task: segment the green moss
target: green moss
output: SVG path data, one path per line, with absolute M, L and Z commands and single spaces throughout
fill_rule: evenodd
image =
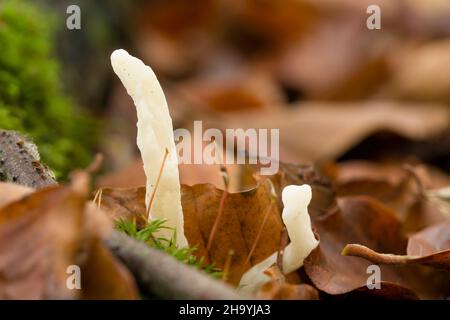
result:
M 176 244 L 176 234 L 170 239 L 163 238 L 154 236 L 156 232 L 162 229 L 173 229 L 169 227 L 165 226 L 166 220 L 164 219 L 156 219 L 149 222 L 142 228 L 138 229 L 136 222 L 128 219 L 120 219 L 115 221 L 116 227 L 119 231 L 123 232 L 136 240 L 145 242 L 149 246 L 165 252 L 173 257 L 177 260 L 209 274 L 216 278 L 221 278 L 223 275 L 223 271 L 215 266 L 215 264 L 205 264 L 203 258 L 197 258 L 194 254 L 196 250 L 196 247 L 191 247 L 179 248 Z
M 59 75 L 60 69 L 57 61 L 53 56 L 53 41 L 52 32 L 53 18 L 37 7 L 30 1 L 19 0 L 3 0 L 0 4 L 0 128 L 16 130 L 26 134 L 33 139 L 39 148 L 42 160 L 52 168 L 58 177 L 65 177 L 67 173 L 75 168 L 86 166 L 90 161 L 97 134 L 96 130 L 97 126 L 92 119 L 79 109 L 75 108 L 68 96 L 64 94 Z

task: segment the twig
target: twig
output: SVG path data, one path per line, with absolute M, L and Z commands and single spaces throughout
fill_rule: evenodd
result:
M 243 267 L 244 271 L 245 269 L 250 262 L 252 256 L 255 250 L 261 236 L 264 228 L 268 219 L 268 217 L 273 208 L 274 201 L 271 201 L 270 205 L 267 207 L 264 216 L 263 221 L 260 227 L 253 243 L 250 251 L 244 263 Z
M 41 188 L 56 184 L 55 177 L 49 168 L 41 163 L 37 147 L 31 142 L 16 132 L 1 130 L 0 128 L 0 181 L 11 182 L 35 188 Z
M 103 154 L 99 153 L 97 153 L 93 161 L 85 170 L 87 173 L 91 174 L 97 172 L 100 168 L 103 162 L 104 156 L 103 158 Z
M 379 264 L 391 265 L 406 264 L 410 263 L 415 257 L 404 255 L 384 254 L 378 253 L 373 250 L 362 245 L 356 244 L 347 244 L 342 251 L 340 255 L 347 256 L 354 256 L 364 258 L 374 263 Z
M 227 259 L 224 266 L 223 271 L 222 277 L 222 281 L 226 282 L 228 279 L 229 272 L 231 268 L 232 260 L 235 253 L 234 250 L 230 249 L 228 253 Z
M 156 193 L 164 168 L 167 158 L 169 152 L 167 148 L 166 147 L 162 163 L 160 167 L 160 168 L 157 179 L 150 198 L 146 214 L 148 221 L 151 219 L 151 214 L 150 212 L 154 199 Z
M 107 246 L 120 258 L 135 276 L 142 288 L 162 299 L 185 299 L 190 300 L 215 299 L 219 300 L 242 299 L 242 297 L 229 286 L 184 264 L 177 261 L 172 257 L 156 249 L 149 247 L 143 242 L 137 241 L 122 233 L 114 231 L 111 236 L 106 242 Z
M 216 232 L 224 211 L 224 208 L 225 202 L 228 192 L 229 181 L 228 174 L 226 167 L 222 165 L 220 168 L 220 172 L 223 179 L 225 188 L 223 192 L 221 197 L 217 216 L 216 217 L 208 239 L 208 241 L 206 249 L 208 253 L 209 254 Z
M 289 242 L 289 237 L 286 226 L 283 226 L 283 227 L 280 232 L 280 244 L 279 249 L 277 253 L 277 265 L 279 269 L 283 274 L 284 271 L 283 264 L 283 260 L 285 249 Z
M 272 210 L 275 203 L 276 203 L 277 197 L 274 186 L 270 180 L 266 180 L 269 182 L 270 186 L 270 205 L 266 209 L 263 220 L 253 243 L 251 249 L 243 266 L 243 270 L 246 270 L 245 269 L 250 262 L 250 260 L 258 243 L 270 213 Z

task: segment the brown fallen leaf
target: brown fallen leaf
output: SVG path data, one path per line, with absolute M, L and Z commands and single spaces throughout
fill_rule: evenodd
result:
M 361 28 L 361 25 L 366 18 L 366 9 L 359 11 L 354 10 L 351 14 L 337 15 L 333 12 L 333 19 L 325 20 L 304 38 L 290 46 L 279 60 L 278 73 L 281 79 L 288 87 L 297 89 L 308 99 L 334 100 L 340 100 L 361 99 L 375 92 L 388 76 L 388 70 L 386 60 L 386 50 L 393 40 L 381 33 L 374 33 L 365 28 Z
M 388 252 L 400 255 L 405 254 L 407 242 L 401 231 L 402 225 L 391 210 L 372 198 L 365 196 L 338 198 L 338 207 L 331 211 L 325 216 L 317 218 L 312 217 L 313 226 L 320 237 L 319 247 L 311 253 L 304 263 L 305 272 L 315 286 L 320 290 L 333 295 L 340 295 L 362 290 L 368 294 L 374 293 L 380 296 L 390 296 L 394 292 L 400 292 L 407 297 L 419 296 L 421 298 L 439 298 L 446 295 L 445 286 L 448 282 L 448 275 L 439 274 L 411 266 L 400 267 L 381 265 L 381 289 L 387 292 L 376 290 L 364 290 L 369 276 L 367 269 L 371 263 L 366 260 L 359 258 L 342 256 L 340 253 L 347 243 L 360 243 L 381 252 Z
M 403 98 L 426 101 L 435 101 L 448 103 L 450 100 L 450 96 L 447 89 L 450 84 L 450 76 L 446 71 L 450 66 L 450 40 L 444 40 L 442 41 L 435 41 L 424 45 L 408 46 L 399 51 L 393 59 L 393 71 L 394 76 L 389 88 L 391 95 L 399 98 Z
M 259 299 L 282 300 L 319 300 L 319 294 L 317 290 L 312 286 L 307 284 L 297 284 L 281 283 L 278 281 L 274 280 L 263 285 L 259 291 L 257 295 Z
M 145 197 L 146 191 L 145 187 L 138 187 L 136 188 L 105 188 L 99 189 L 97 198 L 95 202 L 100 204 L 102 209 L 108 216 L 113 221 L 120 218 L 129 219 L 137 222 L 137 227 L 142 227 L 146 220 L 145 215 L 146 211 L 145 202 Z
M 66 270 L 69 266 L 75 264 L 77 252 L 80 248 L 83 209 L 85 201 L 84 195 L 75 192 L 70 185 L 61 187 L 50 187 L 36 192 L 17 202 L 11 203 L 0 210 L 0 272 L 2 276 L 0 280 L 0 298 L 5 299 L 47 299 L 78 298 L 80 293 L 76 290 L 69 290 L 66 286 L 67 275 Z
M 363 300 L 372 299 L 376 298 L 384 300 L 418 300 L 419 298 L 415 292 L 407 288 L 401 286 L 397 284 L 383 281 L 381 284 L 381 289 L 372 290 L 365 286 L 361 287 L 350 292 L 346 294 L 341 295 L 342 298 L 348 299 Z
M 428 197 L 424 196 L 419 196 L 410 206 L 407 211 L 406 218 L 403 223 L 403 229 L 406 235 L 410 235 L 415 233 L 426 228 L 442 222 L 448 219 L 448 214 L 442 211 L 439 206 L 432 202 Z
M 217 75 L 217 71 L 214 76 L 209 75 L 201 77 L 183 83 L 178 89 L 178 93 L 180 94 L 192 104 L 204 109 L 210 109 L 217 112 L 236 112 L 244 110 L 271 111 L 276 111 L 278 107 L 286 102 L 283 94 L 279 85 L 271 75 L 259 70 L 250 70 L 245 72 L 241 71 L 230 74 L 229 69 L 225 75 Z
M 407 254 L 416 256 L 427 255 L 437 252 L 445 250 L 450 249 L 450 222 L 448 221 L 442 223 L 425 229 L 413 235 L 409 238 L 407 250 Z
M 125 266 L 101 243 L 101 239 L 97 238 L 91 240 L 87 258 L 81 270 L 82 274 L 82 299 L 92 299 L 97 300 L 101 299 L 114 300 L 121 300 L 138 299 L 138 290 L 133 277 Z
M 52 186 L 30 193 L 23 198 L 9 203 L 0 209 L 0 276 L 0 297 L 4 299 L 64 299 L 85 298 L 108 299 L 115 298 L 132 299 L 137 297 L 137 291 L 134 280 L 128 270 L 110 254 L 101 242 L 111 231 L 111 222 L 91 203 L 86 203 L 88 180 L 87 173 L 75 172 L 70 185 Z M 81 269 L 82 290 L 72 290 L 66 285 L 70 275 L 69 267 L 77 264 Z
M 304 1 L 288 0 L 284 1 L 268 0 L 263 3 L 256 0 L 249 0 L 244 2 L 237 0 L 227 1 L 226 10 L 232 18 L 229 28 L 234 32 L 231 35 L 233 38 L 238 50 L 247 51 L 254 53 L 260 52 L 267 54 L 268 51 L 276 51 L 284 47 L 299 38 L 309 30 L 315 26 L 318 21 L 319 13 L 311 4 Z
M 33 192 L 35 190 L 32 188 L 16 184 L 0 182 L 0 208 L 4 206 L 9 203 L 16 201 L 25 196 Z
M 265 273 L 270 276 L 272 280 L 264 284 L 258 291 L 256 295 L 259 299 L 282 300 L 319 300 L 319 292 L 315 288 L 308 284 L 296 284 L 288 283 L 286 278 L 281 272 L 277 265 L 275 265 L 267 269 Z
M 342 198 L 338 200 L 338 206 L 324 217 L 313 219 L 313 226 L 320 237 L 319 247 L 311 253 L 304 263 L 305 272 L 317 288 L 331 294 L 343 294 L 364 286 L 368 276 L 366 272 L 369 263 L 360 259 L 347 260 L 339 254 L 349 239 L 359 239 L 363 243 L 369 243 L 380 248 L 388 248 L 393 252 L 403 252 L 406 246 L 406 240 L 399 235 L 401 226 L 391 211 L 371 198 L 361 197 Z M 383 280 L 393 282 L 400 282 L 399 277 L 391 270 L 382 270 Z M 378 230 L 384 230 L 383 234 L 379 234 Z
M 429 266 L 446 270 L 450 270 L 450 220 L 443 223 L 430 227 L 410 237 L 407 249 L 407 255 L 399 255 L 387 253 L 379 253 L 365 246 L 357 244 L 348 244 L 343 250 L 341 254 L 351 256 L 356 256 L 364 258 L 378 264 L 395 265 L 417 264 Z
M 433 190 L 450 184 L 450 180 L 448 176 L 440 171 L 426 165 L 388 164 L 382 164 L 365 161 L 348 161 L 339 164 L 326 166 L 325 170 L 334 183 L 336 194 L 341 197 L 356 195 L 365 195 L 375 198 L 394 211 L 397 217 L 403 224 L 403 229 L 406 234 L 410 234 L 429 226 L 443 221 L 447 218 L 445 211 L 439 206 L 446 201 L 438 196 L 438 190 Z
M 449 124 L 450 113 L 448 108 L 440 105 L 424 104 L 405 104 L 389 101 L 375 101 L 360 103 L 344 103 L 336 104 L 313 102 L 304 102 L 290 106 L 291 108 L 270 116 L 255 112 L 245 112 L 233 117 L 226 115 L 219 119 L 211 119 L 207 126 L 219 128 L 240 128 L 247 129 L 250 123 L 253 128 L 280 128 L 280 146 L 288 150 L 300 160 L 318 162 L 335 159 L 368 137 L 380 131 L 392 132 L 408 139 L 416 141 L 423 141 L 436 136 L 445 131 Z
M 271 197 L 268 183 L 260 183 L 257 187 L 243 192 L 228 194 L 225 200 L 221 219 L 216 222 L 216 218 L 219 212 L 220 202 L 224 191 L 207 184 L 197 185 L 190 187 L 182 185 L 182 203 L 185 221 L 185 234 L 190 244 L 198 247 L 197 255 L 207 257 L 209 261 L 215 262 L 219 267 L 223 267 L 228 259 L 230 250 L 234 252 L 229 270 L 228 279 L 230 283 L 237 284 L 242 274 L 250 267 L 266 258 L 278 249 L 280 233 L 283 224 L 277 206 L 270 206 Z M 211 231 L 215 223 L 217 226 L 210 250 L 206 250 Z M 244 265 L 258 235 L 260 233 L 258 242 L 254 249 L 248 265 Z M 263 225 L 263 221 L 265 221 L 262 232 L 259 231 Z

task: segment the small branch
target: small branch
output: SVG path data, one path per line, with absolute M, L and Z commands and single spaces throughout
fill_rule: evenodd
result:
M 280 232 L 280 244 L 279 249 L 277 253 L 277 259 L 276 264 L 278 268 L 281 272 L 282 273 L 284 272 L 283 263 L 284 254 L 286 246 L 289 244 L 289 237 L 286 226 L 283 226 L 283 227 Z
M 149 247 L 143 242 L 139 242 L 120 232 L 114 231 L 111 237 L 106 242 L 107 246 L 119 257 L 135 276 L 142 288 L 162 299 L 175 299 L 200 300 L 204 299 L 231 300 L 243 298 L 229 286 L 184 264 L 177 261 L 172 257 L 156 249 Z
M 104 159 L 103 154 L 99 153 L 97 153 L 93 161 L 84 171 L 90 174 L 92 174 L 98 171 L 100 168 L 102 164 Z
M 270 205 L 267 207 L 264 216 L 263 220 L 257 234 L 250 251 L 244 264 L 243 267 L 244 270 L 250 262 L 252 256 L 256 248 L 263 231 L 264 228 L 268 219 L 269 215 L 273 208 L 274 202 L 275 201 L 271 201 Z
M 147 218 L 149 222 L 151 218 L 151 214 L 150 212 L 154 199 L 160 180 L 161 177 L 164 169 L 165 164 L 167 159 L 168 153 L 169 152 L 167 148 L 166 147 L 162 163 L 160 167 L 160 168 L 157 179 L 150 198 L 147 210 Z
M 38 151 L 35 145 L 19 134 L 15 132 L 2 130 L 0 128 L 0 181 L 12 182 L 34 188 L 41 188 L 56 184 L 56 182 L 53 174 L 49 168 L 41 163 Z
M 222 281 L 226 282 L 228 279 L 229 274 L 231 267 L 233 258 L 235 253 L 234 250 L 230 249 L 228 253 L 227 259 L 224 266 L 223 270 Z
M 344 256 L 351 256 L 360 257 L 368 260 L 374 263 L 379 264 L 390 265 L 407 264 L 413 261 L 415 257 L 404 255 L 384 254 L 378 253 L 373 250 L 362 245 L 356 244 L 347 244 L 344 248 L 341 253 Z
M 225 187 L 220 200 L 219 206 L 218 213 L 213 224 L 208 240 L 206 249 L 208 253 L 209 254 L 215 235 L 224 211 L 225 201 L 228 194 L 229 178 L 229 176 L 227 170 L 225 166 L 221 166 L 220 169 L 220 173 L 223 179 L 224 183 L 224 187 Z

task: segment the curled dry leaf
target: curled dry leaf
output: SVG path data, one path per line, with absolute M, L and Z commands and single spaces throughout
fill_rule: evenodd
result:
M 450 222 L 447 221 L 440 224 L 427 228 L 422 231 L 415 234 L 410 237 L 408 242 L 407 253 L 414 256 L 428 255 L 434 253 L 445 250 L 450 249 Z
M 292 284 L 273 280 L 263 285 L 263 286 L 258 293 L 257 297 L 261 299 L 280 300 L 319 300 L 319 294 L 317 290 L 312 286 L 307 284 Z
M 259 299 L 282 300 L 319 300 L 319 292 L 315 288 L 308 284 L 297 284 L 287 283 L 286 278 L 281 272 L 276 264 L 268 269 L 265 273 L 269 275 L 272 279 L 271 281 L 264 284 L 258 291 L 256 295 Z
M 381 290 L 366 290 L 365 289 L 369 275 L 366 271 L 371 262 L 359 258 L 342 256 L 340 253 L 347 243 L 359 243 L 379 251 L 403 255 L 406 251 L 407 242 L 401 231 L 401 224 L 392 211 L 374 199 L 366 196 L 352 196 L 338 199 L 338 206 L 325 216 L 313 218 L 313 225 L 320 237 L 320 245 L 305 261 L 304 266 L 306 274 L 317 288 L 329 294 L 335 295 L 350 294 L 371 294 L 375 291 L 377 296 L 387 298 L 394 296 L 401 298 L 397 293 L 402 293 L 404 299 L 416 296 L 423 298 L 441 298 L 445 289 L 444 283 L 448 283 L 448 275 L 432 273 L 414 267 L 404 266 L 400 268 L 392 266 L 380 266 L 381 276 Z M 434 286 L 429 284 L 437 282 L 432 279 L 438 279 L 442 284 Z
M 248 110 L 269 111 L 285 103 L 285 100 L 280 87 L 269 74 L 259 71 L 236 72 L 232 74 L 227 70 L 227 76 L 205 76 L 185 83 L 177 90 L 188 101 L 197 106 L 213 110 L 217 112 L 233 112 Z
M 271 198 L 270 189 L 268 183 L 260 183 L 257 187 L 243 192 L 228 194 L 224 202 L 221 218 L 217 221 L 222 196 L 224 191 L 207 184 L 197 185 L 190 187 L 182 186 L 182 203 L 185 220 L 185 232 L 190 244 L 196 245 L 198 249 L 197 254 L 206 257 L 208 261 L 216 263 L 218 267 L 223 267 L 229 257 L 229 252 L 234 251 L 228 273 L 228 282 L 237 284 L 241 276 L 248 268 L 266 258 L 278 249 L 281 229 L 283 224 L 277 206 L 270 206 Z M 209 251 L 206 249 L 214 224 L 217 225 L 213 240 Z M 245 263 L 257 237 L 260 237 L 247 266 Z
M 448 176 L 440 171 L 424 165 L 401 165 L 381 164 L 365 161 L 348 161 L 343 163 L 325 166 L 326 174 L 333 180 L 337 196 L 343 197 L 357 195 L 365 195 L 375 198 L 393 210 L 398 218 L 403 224 L 403 230 L 407 235 L 427 227 L 446 220 L 446 202 L 445 197 L 440 196 L 439 189 L 435 189 L 450 184 L 450 180 Z
M 87 258 L 83 266 L 82 273 L 82 281 L 83 299 L 102 299 L 115 300 L 126 299 L 138 299 L 138 291 L 134 280 L 131 274 L 125 266 L 104 246 L 99 238 L 95 238 L 91 240 Z
M 121 218 L 133 220 L 137 222 L 138 227 L 142 227 L 144 222 L 146 222 L 145 214 L 146 212 L 145 199 L 146 191 L 145 187 L 138 187 L 134 188 L 105 188 L 99 189 L 96 201 L 112 220 L 116 220 Z
M 319 102 L 304 102 L 293 105 L 288 109 L 270 116 L 256 112 L 241 113 L 239 117 L 224 116 L 216 121 L 211 120 L 210 127 L 223 128 L 240 128 L 247 129 L 250 123 L 253 128 L 280 128 L 280 148 L 285 148 L 304 161 L 323 161 L 337 158 L 368 137 L 380 131 L 388 131 L 414 141 L 423 141 L 444 132 L 448 125 L 449 111 L 445 106 L 429 104 L 405 104 L 389 101 L 374 101 L 363 103 L 346 103 L 334 104 Z
M 418 100 L 436 101 L 449 103 L 450 99 L 448 88 L 450 84 L 450 75 L 445 71 L 450 65 L 450 40 L 437 41 L 418 46 L 404 48 L 398 56 L 393 59 L 394 75 L 390 89 L 395 97 L 404 98 Z
M 337 196 L 342 197 L 354 195 L 365 195 L 370 196 L 380 201 L 399 214 L 399 219 L 402 219 L 403 212 L 408 202 L 412 202 L 417 196 L 417 188 L 409 172 L 400 166 L 388 165 L 379 164 L 365 161 L 350 161 L 338 164 L 332 166 L 328 166 L 330 177 L 333 181 L 336 189 Z
M 341 15 L 337 18 L 328 20 L 317 27 L 304 39 L 288 48 L 282 58 L 278 60 L 278 72 L 283 82 L 290 87 L 300 90 L 307 98 L 327 100 L 348 100 L 366 97 L 375 91 L 387 77 L 386 48 L 392 40 L 382 34 L 375 34 L 364 28 L 360 28 L 362 21 L 366 19 L 364 10 L 351 12 L 352 14 Z
M 128 299 L 137 297 L 134 280 L 128 270 L 109 253 L 100 241 L 111 232 L 111 224 L 96 207 L 86 201 L 88 181 L 87 175 L 83 173 L 76 173 L 71 184 L 66 186 L 51 186 L 32 193 L 32 191 L 9 186 L 8 191 L 12 188 L 24 191 L 28 195 L 21 199 L 9 203 L 0 209 L 0 272 L 2 276 L 0 280 L 0 299 L 60 299 L 89 298 L 106 299 L 119 298 Z M 70 290 L 67 286 L 68 276 L 68 266 L 76 265 L 81 268 L 82 290 Z M 84 283 L 89 279 L 89 284 Z
M 75 298 L 79 297 L 79 291 L 66 288 L 67 267 L 74 264 L 81 239 L 80 234 L 84 204 L 84 196 L 74 192 L 70 187 L 50 187 L 37 192 L 17 202 L 11 203 L 0 210 L 0 272 L 2 276 L 0 280 L 0 298 L 5 299 L 48 299 Z

